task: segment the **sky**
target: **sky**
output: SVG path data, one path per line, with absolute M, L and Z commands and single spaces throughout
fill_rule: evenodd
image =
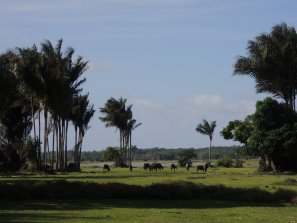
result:
M 292 0 L 126 0 L 0 0 L 0 52 L 17 47 L 31 47 L 34 43 L 38 46 L 45 40 L 49 40 L 54 44 L 62 37 L 64 49 L 70 46 L 76 49 L 76 56 L 80 56 L 89 61 L 89 69 L 84 75 L 87 80 L 83 87 L 85 93 L 89 92 L 90 100 L 96 111 L 84 140 L 83 150 L 101 150 L 109 146 L 119 146 L 119 133 L 113 128 L 106 128 L 99 120 L 99 110 L 110 97 L 127 99 L 127 105 L 133 104 L 132 110 L 135 119 L 143 124 L 133 132 L 132 144 L 140 148 L 158 147 L 163 148 L 200 148 L 209 146 L 209 138 L 196 132 L 195 127 L 204 119 L 217 122 L 212 145 L 219 146 L 239 145 L 235 142 L 224 140 L 219 133 L 231 120 L 242 119 L 255 111 L 255 103 L 268 95 L 255 94 L 254 81 L 248 77 L 233 76 L 233 67 L 238 56 L 247 56 L 247 42 L 262 33 L 271 31 L 271 27 L 284 21 L 289 26 L 297 26 L 297 1 Z

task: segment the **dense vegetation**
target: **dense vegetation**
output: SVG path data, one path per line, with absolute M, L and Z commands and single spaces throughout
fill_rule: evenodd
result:
M 284 104 L 270 98 L 257 102 L 256 107 L 256 112 L 246 117 L 244 121 L 237 120 L 229 122 L 228 126 L 223 129 L 221 133 L 225 139 L 232 139 L 245 145 L 246 153 L 252 155 L 261 157 L 260 171 L 297 171 L 297 166 L 296 162 L 297 156 L 297 114 L 295 110 L 297 87 L 297 35 L 296 31 L 293 27 L 289 27 L 284 23 L 273 27 L 271 33 L 258 35 L 253 41 L 248 42 L 248 57 L 239 57 L 235 65 L 234 72 L 235 75 L 247 75 L 255 79 L 256 85 L 256 89 L 258 93 L 268 93 L 277 99 L 282 99 Z
M 10 50 L 0 55 L 0 161 L 0 170 L 18 170 L 22 167 L 34 170 L 49 170 L 58 169 L 63 170 L 67 169 L 68 151 L 68 130 L 71 123 L 75 131 L 75 139 L 71 139 L 75 142 L 74 151 L 74 162 L 73 167 L 78 170 L 80 167 L 80 163 L 82 144 L 84 136 L 88 128 L 88 124 L 95 111 L 90 103 L 88 99 L 88 94 L 82 94 L 82 84 L 87 80 L 81 77 L 86 70 L 88 62 L 81 57 L 74 58 L 75 49 L 69 47 L 62 53 L 62 40 L 59 40 L 54 47 L 50 41 L 44 41 L 41 45 L 40 50 L 35 46 Z M 44 125 L 43 132 L 41 125 L 42 115 Z
M 181 152 L 187 149 L 193 150 L 195 155 L 194 154 L 193 159 L 204 160 L 208 160 L 209 148 L 201 148 L 197 149 L 191 148 L 180 148 L 176 149 L 164 148 L 148 148 L 144 149 L 136 149 L 133 154 L 134 160 L 140 160 L 144 161 L 155 160 L 155 161 L 162 160 L 178 160 L 178 157 Z M 109 147 L 102 151 L 82 151 L 82 161 L 114 161 L 117 153 L 114 155 L 114 151 L 118 149 L 113 147 Z M 219 159 L 223 157 L 223 156 L 227 156 L 233 159 L 244 158 L 249 156 L 242 155 L 242 147 L 238 146 L 233 146 L 229 147 L 212 147 L 212 155 L 213 159 Z M 71 160 L 71 153 L 69 153 L 69 157 Z

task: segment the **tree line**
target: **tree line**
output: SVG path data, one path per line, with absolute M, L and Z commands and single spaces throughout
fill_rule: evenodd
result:
M 179 148 L 175 149 L 165 148 L 159 148 L 158 147 L 154 148 L 136 149 L 133 153 L 133 160 L 144 161 L 151 161 L 170 160 L 174 161 L 178 160 L 179 156 L 185 151 L 189 151 L 194 155 L 190 158 L 201 160 L 205 160 L 205 161 L 209 159 L 209 148 Z M 212 159 L 219 159 L 225 156 L 227 156 L 233 159 L 246 158 L 250 158 L 250 156 L 246 156 L 242 152 L 242 146 L 217 146 L 212 148 Z M 117 154 L 118 148 L 114 147 L 109 147 L 102 151 L 83 152 L 82 157 L 83 161 L 116 161 Z

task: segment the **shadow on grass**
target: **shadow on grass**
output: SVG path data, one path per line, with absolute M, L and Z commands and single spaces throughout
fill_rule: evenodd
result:
M 1 214 L 0 218 L 0 222 L 3 223 L 7 223 L 11 222 L 18 223 L 22 223 L 26 222 L 26 223 L 47 222 L 54 222 L 58 220 L 69 220 L 70 217 L 72 220 L 76 220 L 80 222 L 84 222 L 87 220 L 95 220 L 99 222 L 102 220 L 106 220 L 107 219 L 112 220 L 112 216 L 94 216 L 96 217 L 89 216 L 71 215 L 71 217 L 67 216 L 67 213 L 66 215 L 62 214 L 64 213 L 58 214 L 47 213 L 46 211 L 42 213 L 17 213 L 9 214 L 7 213 Z M 13 209 L 13 211 L 21 211 L 18 209 Z M 79 209 L 74 209 L 78 211 L 81 209 L 77 208 Z M 48 209 L 48 211 L 52 211 L 52 209 Z M 40 209 L 36 209 L 37 211 Z
M 131 185 L 119 183 L 109 183 L 101 184 L 90 182 L 70 182 L 61 180 L 53 181 L 4 181 L 0 182 L 0 196 L 1 200 L 33 200 L 31 199 L 44 200 L 61 199 L 78 200 L 89 199 L 87 200 L 110 199 L 117 199 L 158 200 L 200 200 L 218 200 L 242 202 L 285 203 L 295 203 L 297 200 L 297 192 L 290 190 L 286 190 L 280 189 L 275 192 L 271 192 L 258 188 L 233 188 L 222 185 L 211 185 L 195 184 L 191 182 L 178 181 L 163 183 L 158 183 L 146 186 Z

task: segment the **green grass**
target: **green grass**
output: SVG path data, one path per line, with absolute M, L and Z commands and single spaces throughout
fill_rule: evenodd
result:
M 102 183 L 120 183 L 132 185 L 142 185 L 140 186 L 150 185 L 154 183 L 165 183 L 169 181 L 183 181 L 192 182 L 196 184 L 212 185 L 216 185 L 220 184 L 228 187 L 241 188 L 248 188 L 257 187 L 261 189 L 273 192 L 279 189 L 297 190 L 295 180 L 297 183 L 297 174 L 292 174 L 288 173 L 284 174 L 261 174 L 257 172 L 257 161 L 253 160 L 246 163 L 244 168 L 209 168 L 207 173 L 197 172 L 192 167 L 189 172 L 184 169 L 186 168 L 178 168 L 176 172 L 171 172 L 170 168 L 166 168 L 162 171 L 145 171 L 141 168 L 142 162 L 138 163 L 139 168 L 134 168 L 132 173 L 127 170 L 129 169 L 116 168 L 112 168 L 110 172 L 103 172 L 103 169 L 91 168 L 92 164 L 90 164 L 79 173 L 60 173 L 51 175 L 47 174 L 17 175 L 9 175 L 0 177 L 0 182 L 24 181 L 39 181 L 64 180 L 72 182 L 76 181 Z M 288 183 L 289 180 L 292 183 Z
M 45 202 L 41 201 L 4 202 L 0 202 L 0 222 L 6 223 L 13 222 L 19 223 L 22 222 L 37 222 L 41 223 L 56 222 L 56 223 L 65 222 L 73 223 L 80 222 L 108 222 L 112 223 L 123 222 L 159 223 L 194 222 L 219 222 L 223 223 L 238 222 L 244 223 L 259 222 L 268 222 L 272 223 L 287 222 L 297 222 L 297 206 L 267 205 L 261 205 L 254 203 L 242 203 L 219 201 L 197 200 L 186 201 L 176 200 L 171 201 L 157 200 L 150 200 L 146 201 L 138 200 L 117 200 L 85 201 L 56 201 L 54 200 Z
M 297 174 L 288 173 L 278 174 L 261 174 L 257 172 L 257 161 L 247 161 L 244 168 L 210 168 L 207 173 L 197 172 L 192 168 L 189 172 L 182 168 L 178 168 L 176 172 L 171 172 L 170 168 L 166 168 L 162 171 L 155 172 L 145 171 L 141 168 L 142 163 L 138 163 L 138 167 L 131 172 L 127 169 L 112 168 L 110 172 L 105 172 L 101 169 L 94 168 L 92 163 L 85 166 L 79 173 L 38 174 L 1 174 L 0 179 L 0 222 L 58 222 L 139 222 L 143 223 L 150 222 L 158 223 L 193 222 L 285 222 L 293 223 L 297 221 L 297 202 L 296 198 L 297 186 Z M 183 200 L 190 198 L 194 194 L 191 200 Z M 28 196 L 24 196 L 27 190 Z M 60 200 L 56 199 L 56 195 Z

